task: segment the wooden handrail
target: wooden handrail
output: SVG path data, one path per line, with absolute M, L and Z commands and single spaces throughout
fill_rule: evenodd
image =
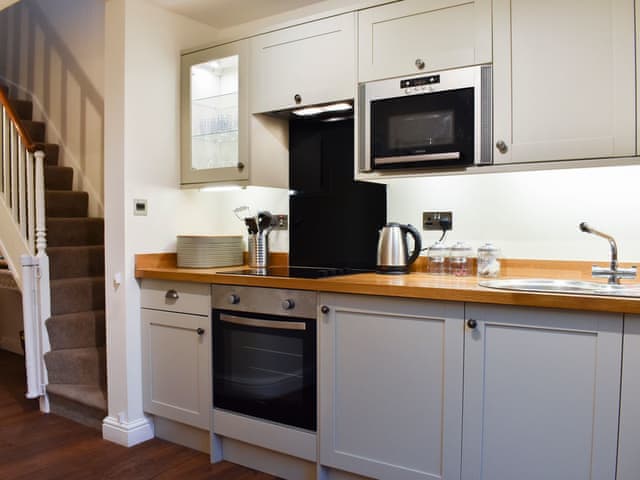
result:
M 44 144 L 32 141 L 31 137 L 13 108 L 3 88 L 0 88 L 0 102 L 5 108 L 11 120 L 14 124 L 23 144 L 28 151 L 32 153 L 39 150 L 44 150 Z

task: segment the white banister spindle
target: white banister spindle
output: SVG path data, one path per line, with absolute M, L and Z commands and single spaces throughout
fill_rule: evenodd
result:
M 19 137 L 17 142 L 18 152 L 18 189 L 17 194 L 18 200 L 17 205 L 20 231 L 23 238 L 27 238 L 27 197 L 26 178 L 25 163 L 26 149 L 23 145 L 22 141 Z
M 32 153 L 27 151 L 26 154 L 26 189 L 27 201 L 26 205 L 27 215 L 27 238 L 30 251 L 35 253 L 35 196 L 34 173 L 34 158 Z
M 45 208 L 44 183 L 44 161 L 45 153 L 42 151 L 36 151 L 34 155 L 35 157 L 35 191 L 36 213 L 36 251 L 38 257 L 46 256 L 45 252 L 47 243 L 46 238 Z
M 18 199 L 18 138 L 17 131 L 14 125 L 12 123 L 10 130 L 10 175 L 11 179 L 10 186 L 11 209 L 12 215 L 15 221 L 18 222 L 18 209 L 17 207 Z
M 5 202 L 9 203 L 10 181 L 10 172 L 9 168 L 10 156 L 10 124 L 8 114 L 4 106 L 2 108 L 3 125 L 2 132 L 2 142 L 3 150 L 2 154 L 3 168 L 3 180 L 2 185 Z

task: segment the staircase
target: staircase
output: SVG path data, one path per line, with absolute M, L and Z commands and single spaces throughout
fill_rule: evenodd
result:
M 104 219 L 88 217 L 88 196 L 86 192 L 72 190 L 73 168 L 58 165 L 59 147 L 54 144 L 45 144 L 46 162 L 44 175 L 45 189 L 45 210 L 47 234 L 47 254 L 49 258 L 51 297 L 51 316 L 46 322 L 51 348 L 45 355 L 45 362 L 48 374 L 47 392 L 50 400 L 51 411 L 89 426 L 100 428 L 107 411 L 104 294 Z M 45 143 L 45 123 L 32 121 L 32 102 L 20 100 L 11 100 L 13 108 L 34 142 Z

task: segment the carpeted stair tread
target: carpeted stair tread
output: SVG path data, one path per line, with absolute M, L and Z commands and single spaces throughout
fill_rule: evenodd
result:
M 51 280 L 51 315 L 57 315 L 96 310 L 104 310 L 105 294 L 104 288 L 105 284 L 103 275 L 95 277 L 86 277 Z
M 72 167 L 56 166 L 45 166 L 44 172 L 45 188 L 47 190 L 51 190 L 68 191 L 72 190 L 73 182 L 73 176 L 74 172 Z
M 88 213 L 88 192 L 80 191 L 46 190 L 45 195 L 45 203 L 46 217 L 86 217 Z
M 17 115 L 21 120 L 32 120 L 33 105 L 31 101 L 24 100 L 10 99 L 11 106 Z
M 52 350 L 88 347 L 89 346 L 105 346 L 105 314 L 103 310 L 97 311 L 80 312 L 69 314 L 52 316 L 46 321 L 46 325 Z
M 106 385 L 82 384 L 49 384 L 47 387 L 47 392 L 70 400 L 85 404 L 91 407 L 106 413 L 107 405 Z
M 106 379 L 106 362 L 105 347 L 86 347 L 79 348 L 56 350 L 45 353 L 45 362 L 47 367 L 49 384 L 88 384 L 101 385 L 105 383 Z
M 102 430 L 102 423 L 104 418 L 107 414 L 107 401 L 106 386 L 53 384 L 47 386 L 47 391 L 50 401 L 51 413 L 61 416 L 76 422 L 98 430 Z
M 47 253 L 49 257 L 50 271 L 50 276 L 51 280 L 76 277 L 87 277 L 104 275 L 104 245 L 91 245 L 89 246 L 73 246 L 51 247 L 47 247 Z
M 77 218 L 54 218 L 46 219 L 47 233 L 47 244 L 52 247 L 63 246 L 96 245 L 102 245 L 104 242 L 104 219 L 95 217 Z
M 18 288 L 15 278 L 10 270 L 6 269 L 0 269 L 0 288 Z
M 45 142 L 45 123 L 43 122 L 28 120 L 23 120 L 22 124 L 28 133 L 30 137 L 33 142 Z

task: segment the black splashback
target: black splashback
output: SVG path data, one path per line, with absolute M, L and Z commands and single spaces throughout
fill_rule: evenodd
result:
M 379 229 L 386 223 L 386 185 L 353 181 L 354 157 L 354 124 L 352 118 L 331 122 L 301 120 L 291 120 L 290 127 L 290 230 L 289 263 L 298 266 L 329 267 L 364 269 L 374 269 L 376 265 L 376 252 Z

